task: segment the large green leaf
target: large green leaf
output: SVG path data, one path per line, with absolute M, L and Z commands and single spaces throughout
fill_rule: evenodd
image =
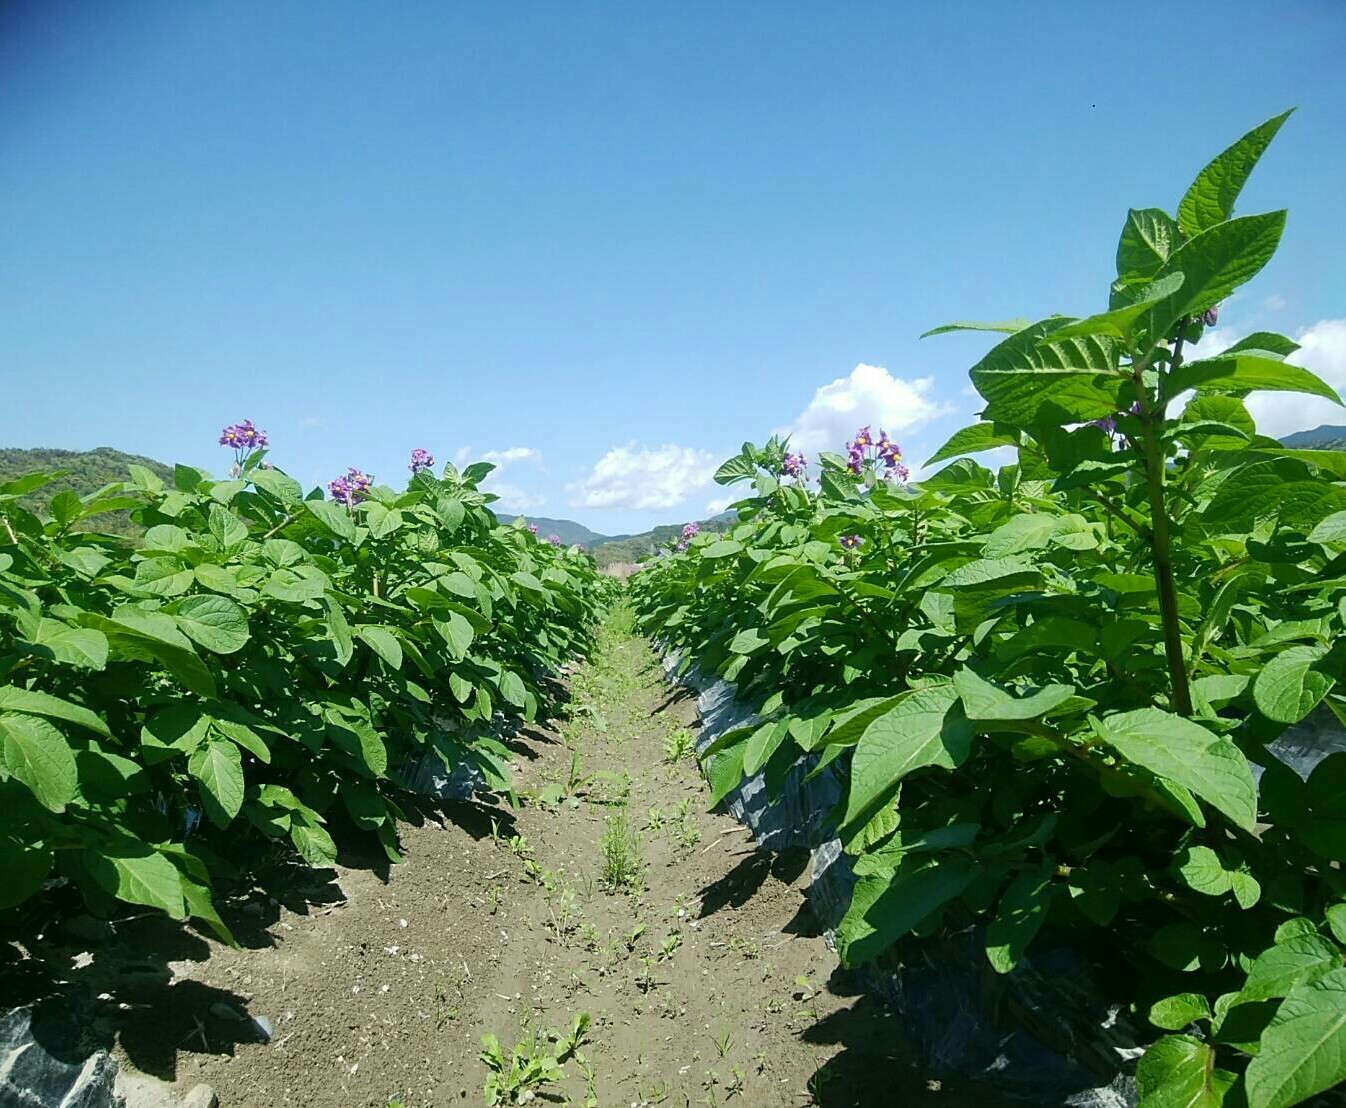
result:
M 1246 758 L 1229 738 L 1213 734 L 1198 723 L 1158 709 L 1144 708 L 1092 720 L 1095 733 L 1124 759 L 1186 789 L 1219 810 L 1240 827 L 1251 832 L 1256 825 L 1256 786 Z
M 1003 895 L 986 933 L 986 948 L 988 959 L 997 973 L 1008 973 L 1013 969 L 1045 921 L 1051 897 L 1052 879 L 1055 868 L 1052 863 L 1045 861 L 1040 865 L 1023 870 L 1010 884 Z
M 111 738 L 111 732 L 107 724 L 93 711 L 49 694 L 6 685 L 0 687 L 0 712 L 16 712 L 59 719 Z
M 1020 436 L 1012 428 L 999 426 L 992 423 L 977 423 L 958 431 L 933 455 L 924 463 L 927 467 L 937 462 L 964 455 L 982 452 L 999 447 L 1017 445 Z
M 217 654 L 231 654 L 241 649 L 249 639 L 248 616 L 243 607 L 235 601 L 225 596 L 213 595 L 199 595 L 186 598 L 174 606 L 173 613 L 178 627 L 194 642 Z
M 1164 264 L 1181 239 L 1177 225 L 1169 214 L 1160 209 L 1132 209 L 1128 213 L 1126 222 L 1119 240 L 1116 257 L 1117 274 L 1121 278 L 1147 278 L 1153 276 Z
M 1250 1063 L 1244 1079 L 1250 1108 L 1289 1108 L 1346 1080 L 1346 969 L 1337 969 L 1313 982 L 1298 987 L 1284 1000 L 1261 1037 L 1259 1053 Z
M 1171 1035 L 1160 1039 L 1150 1046 L 1137 1065 L 1136 1076 L 1140 1099 L 1139 1108 L 1217 1108 L 1224 1103 L 1226 1094 L 1236 1079 L 1235 1074 L 1215 1067 L 1215 1051 L 1211 1046 L 1191 1036 Z
M 922 333 L 919 337 L 924 338 L 949 333 L 970 331 L 1007 333 L 1013 334 L 1029 326 L 1031 321 L 1024 319 L 1013 319 L 1004 321 L 991 322 L 969 321 L 959 321 L 937 326 Z
M 1049 685 L 1027 697 L 1017 698 L 985 680 L 973 671 L 965 667 L 954 673 L 953 686 L 961 699 L 963 712 L 972 721 L 1006 721 L 1038 719 L 1074 696 L 1074 687 L 1060 684 Z
M 356 535 L 356 524 L 348 509 L 334 502 L 317 500 L 307 500 L 303 502 L 304 508 L 330 532 L 337 537 L 349 542 L 354 542 Z
M 1339 404 L 1341 400 L 1333 388 L 1310 371 L 1276 359 L 1252 354 L 1225 354 L 1213 358 L 1186 363 L 1165 378 L 1163 384 L 1164 396 L 1171 398 L 1188 389 L 1288 391 L 1320 396 Z
M 51 811 L 61 813 L 74 798 L 77 786 L 77 769 L 73 751 L 65 737 L 53 724 L 41 717 L 10 713 L 0 715 L 0 737 L 3 741 L 4 764 L 9 773 L 29 788 L 40 803 Z
M 872 721 L 859 739 L 852 756 L 851 779 L 843 827 L 853 830 L 868 822 L 879 808 L 889 801 L 903 777 L 918 769 L 930 766 L 953 768 L 965 761 L 972 749 L 973 730 L 958 705 L 959 694 L 949 685 L 916 690 L 885 714 Z
M 1152 305 L 1177 294 L 1185 279 L 1181 272 L 1171 272 L 1154 281 L 1127 292 L 1126 303 L 1107 311 L 1066 325 L 1051 335 L 1052 341 L 1096 335 L 1108 336 L 1119 339 L 1129 339 L 1134 326 L 1148 311 Z
M 1117 371 L 1119 349 L 1108 336 L 1088 336 L 1054 341 L 1054 334 L 1073 321 L 1060 316 L 1028 326 L 994 348 L 969 372 L 973 383 L 986 402 L 983 421 L 1006 423 L 1016 427 L 1077 422 L 1113 415 L 1122 407 L 1121 391 L 1126 381 Z
M 938 859 L 912 858 L 903 863 L 895 875 L 881 874 L 862 877 L 854 889 L 850 906 L 836 932 L 837 948 L 844 965 L 855 966 L 872 960 L 895 941 L 912 930 L 966 889 L 978 872 L 971 858 L 961 855 L 950 855 Z
M 1240 1003 L 1285 997 L 1301 985 L 1312 982 L 1341 967 L 1344 961 L 1341 948 L 1330 940 L 1316 933 L 1308 932 L 1289 936 L 1261 953 L 1250 967 L 1246 981 L 1238 997 Z
M 365 642 L 376 655 L 380 658 L 393 670 L 400 670 L 403 662 L 403 650 L 395 634 L 387 627 L 372 625 L 359 625 L 354 629 L 355 636 Z
M 43 617 L 38 622 L 35 633 L 30 638 L 28 648 L 31 652 L 65 664 L 93 670 L 105 669 L 109 651 L 107 638 L 103 633 L 92 628 L 73 627 L 54 619 Z
M 1157 280 L 1175 272 L 1183 272 L 1185 279 L 1181 288 L 1152 308 L 1146 330 L 1152 338 L 1164 338 L 1178 319 L 1197 314 L 1217 304 L 1256 275 L 1274 255 L 1284 229 L 1286 212 L 1276 212 L 1233 219 L 1204 230 L 1177 249 L 1157 275 Z
M 109 845 L 106 849 L 88 848 L 81 854 L 84 865 L 95 882 L 105 891 L 123 901 L 162 909 L 175 919 L 185 919 L 187 915 L 180 872 L 166 856 L 144 844 L 128 842 Z
M 224 829 L 239 812 L 244 799 L 245 783 L 239 747 L 230 741 L 211 740 L 200 745 L 190 754 L 188 770 L 198 783 L 203 807 L 207 815 L 216 826 Z
M 1273 656 L 1257 676 L 1253 684 L 1254 699 L 1260 711 L 1270 719 L 1284 723 L 1295 723 L 1306 716 L 1333 687 L 1334 678 L 1316 668 L 1327 654 L 1326 647 L 1301 645 L 1290 647 Z
M 1181 201 L 1178 210 L 1178 225 L 1187 236 L 1192 237 L 1228 219 L 1241 190 L 1261 156 L 1293 109 L 1265 122 L 1244 135 L 1209 163 L 1197 177 Z

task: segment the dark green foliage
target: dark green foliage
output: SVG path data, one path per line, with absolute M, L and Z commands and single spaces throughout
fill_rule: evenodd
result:
M 1128 214 L 1104 313 L 982 328 L 1009 333 L 970 372 L 985 405 L 978 426 L 960 432 L 935 457 L 958 458 L 915 487 L 823 454 L 820 491 L 780 480 L 782 443 L 746 447 L 716 475 L 722 483 L 754 482 L 728 535 L 702 536 L 632 579 L 639 620 L 706 673 L 723 675 L 759 710 L 762 723 L 723 735 L 704 753 L 717 799 L 760 766 L 770 787 L 797 758 L 819 755 L 844 776 L 847 796 L 830 817 L 860 879 L 836 939 L 844 961 L 916 957 L 929 937 L 977 928 L 995 972 L 1011 972 L 1044 933 L 1111 956 L 1118 1003 L 1150 1018 L 1158 1031 L 1137 1071 L 1143 1107 L 1232 1104 L 1284 1108 L 1346 1081 L 1346 754 L 1325 759 L 1305 783 L 1267 745 L 1316 709 L 1346 718 L 1346 462 L 1320 440 L 1285 445 L 1258 435 L 1242 397 L 1255 388 L 1337 397 L 1329 385 L 1284 360 L 1296 344 L 1261 332 L 1212 359 L 1187 360 L 1205 312 L 1259 272 L 1273 254 L 1285 215 L 1234 216 L 1236 195 L 1284 116 L 1235 143 L 1200 174 L 1175 217 L 1152 208 Z M 999 447 L 1018 456 L 996 473 L 960 456 Z

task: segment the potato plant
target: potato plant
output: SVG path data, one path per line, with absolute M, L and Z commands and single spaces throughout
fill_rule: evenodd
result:
M 1124 221 L 1106 310 L 1092 316 L 936 327 L 1000 332 L 1004 336 L 969 372 L 984 409 L 926 464 L 956 459 L 920 484 L 907 483 L 897 447 L 863 428 L 846 455 L 822 455 L 817 489 L 787 442 L 747 445 L 717 473 L 720 483 L 754 482 L 728 535 L 694 535 L 632 581 L 642 625 L 759 706 L 761 724 L 725 734 L 705 753 L 716 799 L 759 770 L 773 790 L 806 754 L 843 776 L 846 796 L 831 818 L 859 879 L 837 939 L 845 963 L 906 959 L 931 937 L 976 926 L 993 970 L 1007 974 L 1039 942 L 1076 944 L 1115 966 L 1120 998 L 1155 1029 L 1136 1074 L 1144 1107 L 1246 1103 L 1254 1108 L 1297 1105 L 1346 1079 L 1346 753 L 1323 758 L 1305 781 L 1267 746 L 1313 711 L 1345 717 L 1343 623 L 1346 618 L 1346 453 L 1292 450 L 1258 434 L 1243 398 L 1252 390 L 1288 390 L 1338 399 L 1325 382 L 1286 361 L 1296 343 L 1261 331 L 1210 357 L 1198 345 L 1222 303 L 1274 256 L 1287 213 L 1234 215 L 1234 201 L 1285 115 L 1257 127 L 1208 164 L 1172 213 L 1132 209 Z M 993 472 L 967 456 L 998 448 L 1015 459 Z
M 274 844 L 291 848 L 314 866 L 334 861 L 333 820 L 342 820 L 372 835 L 397 860 L 396 820 L 403 772 L 431 751 L 449 767 L 470 763 L 498 790 L 509 789 L 500 729 L 505 721 L 536 718 L 551 707 L 550 674 L 585 643 L 607 594 L 589 556 L 540 541 L 525 526 L 500 526 L 478 484 L 492 467 L 484 463 L 434 476 L 426 452 L 414 453 L 407 488 L 399 493 L 355 470 L 307 496 L 295 480 L 265 462 L 265 436 L 247 423 L 227 429 L 220 441 L 237 452 L 232 477 L 219 481 L 194 468 L 177 466 L 171 486 L 137 466 L 126 481 L 84 497 L 62 491 L 43 520 L 21 507 L 19 499 L 59 475 L 37 473 L 0 486 L 0 863 L 5 874 L 0 909 L 19 905 L 55 877 L 76 883 L 91 909 L 106 915 L 121 901 L 202 920 L 228 939 L 211 897 L 216 879 L 237 874 Z M 97 531 L 99 513 L 127 510 L 144 535 L 137 543 Z

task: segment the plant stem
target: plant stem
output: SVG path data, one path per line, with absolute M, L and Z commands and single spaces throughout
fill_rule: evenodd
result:
M 298 519 L 298 513 L 289 513 L 278 523 L 271 529 L 263 535 L 263 541 L 272 538 L 281 530 Z
M 1147 488 L 1152 520 L 1150 536 L 1167 663 L 1171 681 L 1172 710 L 1183 716 L 1190 716 L 1193 711 L 1178 611 L 1176 586 L 1172 564 L 1172 549 L 1170 525 L 1164 491 L 1165 457 L 1161 439 L 1167 406 L 1162 401 L 1153 409 L 1143 398 L 1140 416 L 1145 432 L 1142 447 L 1145 465 Z M 1172 373 L 1181 362 L 1182 340 L 1180 336 L 1175 343 L 1167 372 Z M 1137 370 L 1136 379 L 1138 387 L 1143 390 L 1141 371 Z M 1186 320 L 1179 322 L 1179 337 Z

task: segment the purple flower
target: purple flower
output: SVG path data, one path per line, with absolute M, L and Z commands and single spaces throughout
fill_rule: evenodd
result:
M 329 482 L 328 489 L 333 500 L 349 508 L 358 504 L 365 499 L 373 483 L 373 477 L 352 466 L 346 474 Z
M 840 537 L 839 542 L 843 549 L 850 551 L 857 550 L 862 544 L 864 540 L 859 534 L 849 534 Z
M 678 541 L 675 547 L 676 552 L 681 553 L 686 551 L 689 547 L 689 542 L 686 538 Z
M 410 471 L 415 474 L 433 467 L 435 461 L 433 455 L 422 447 L 413 449 L 409 466 Z
M 1088 426 L 1095 427 L 1110 435 L 1116 432 L 1116 421 L 1114 417 L 1105 417 L 1088 422 Z
M 1219 304 L 1209 308 L 1202 314 L 1201 318 L 1204 325 L 1208 327 L 1213 327 L 1218 323 L 1219 313 Z
M 697 522 L 692 522 L 685 525 L 682 531 L 682 536 L 683 540 L 688 541 L 697 536 L 700 531 L 700 524 Z
M 847 466 L 852 473 L 858 476 L 862 475 L 868 466 L 877 469 L 881 466 L 886 475 L 897 475 L 905 481 L 907 470 L 903 464 L 901 448 L 881 429 L 877 441 L 873 437 L 870 426 L 860 428 L 853 440 L 847 444 Z
M 239 423 L 225 427 L 219 437 L 219 444 L 233 449 L 235 453 L 235 465 L 240 473 L 252 451 L 262 449 L 268 446 L 269 440 L 266 432 L 257 429 L 252 420 L 246 420 Z
M 807 457 L 801 452 L 799 453 L 786 453 L 783 464 L 783 472 L 787 477 L 799 478 L 805 475 L 807 464 Z
M 559 547 L 563 545 L 563 542 L 559 535 L 553 533 L 548 536 L 547 542 L 555 547 Z
M 535 536 L 539 533 L 539 528 L 537 524 L 529 524 L 528 529 L 531 534 Z

